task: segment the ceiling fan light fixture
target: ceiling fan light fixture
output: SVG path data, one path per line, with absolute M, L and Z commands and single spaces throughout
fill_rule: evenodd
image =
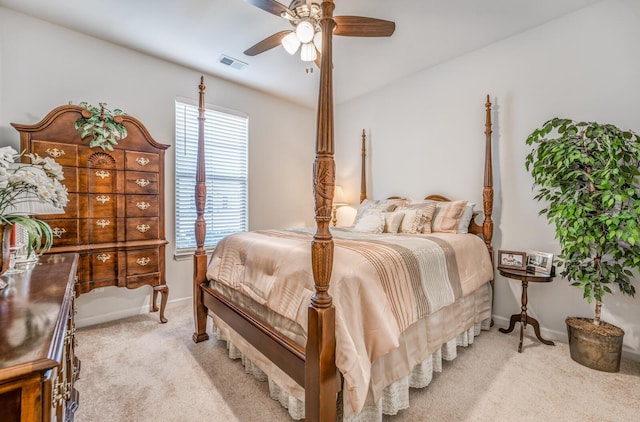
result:
M 306 43 L 302 45 L 301 54 L 301 60 L 303 61 L 307 61 L 307 62 L 316 60 L 317 56 L 316 49 L 313 43 Z
M 287 11 L 283 11 L 280 15 L 281 17 L 290 21 L 292 21 L 296 18 Z
M 321 10 L 320 6 L 316 3 L 312 3 L 310 9 L 310 17 L 315 17 L 316 15 L 320 15 Z
M 315 30 L 314 25 L 310 22 L 305 20 L 300 22 L 296 27 L 295 32 L 300 42 L 304 44 L 311 42 L 313 39 L 315 34 Z
M 295 32 L 291 31 L 287 36 L 283 37 L 281 43 L 285 50 L 291 55 L 295 54 L 301 44 Z
M 322 33 L 323 32 L 319 31 L 314 35 L 313 42 L 313 43 L 318 51 L 322 52 Z

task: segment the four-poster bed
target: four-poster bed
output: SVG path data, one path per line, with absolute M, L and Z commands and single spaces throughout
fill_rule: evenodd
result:
M 345 381 L 345 393 L 357 414 L 371 395 L 378 398 L 387 380 L 395 381 L 406 374 L 386 374 L 386 366 L 397 366 L 393 355 L 416 349 L 410 359 L 425 360 L 427 346 L 430 354 L 444 344 L 455 345 L 457 339 L 470 333 L 469 344 L 483 321 L 488 322 L 491 313 L 489 281 L 493 278 L 492 251 L 492 210 L 493 196 L 491 162 L 491 105 L 487 96 L 486 113 L 486 145 L 483 202 L 484 221 L 480 227 L 473 220 L 469 227 L 470 233 L 483 235 L 484 243 L 475 235 L 443 234 L 444 240 L 426 240 L 427 236 L 398 235 L 390 244 L 376 238 L 376 251 L 384 249 L 386 254 L 410 255 L 406 251 L 410 243 L 428 244 L 438 257 L 443 275 L 434 278 L 436 284 L 454 274 L 465 274 L 465 280 L 453 281 L 437 293 L 453 292 L 449 301 L 443 300 L 439 306 L 431 306 L 433 299 L 424 299 L 432 309 L 421 313 L 412 308 L 425 287 L 411 278 L 403 279 L 385 274 L 386 289 L 344 270 L 345 259 L 352 264 L 354 257 L 374 255 L 372 251 L 364 252 L 364 239 L 358 234 L 345 234 L 335 240 L 330 228 L 335 176 L 333 127 L 332 62 L 333 1 L 323 1 L 322 8 L 323 49 L 317 122 L 316 157 L 314 164 L 314 187 L 316 230 L 314 234 L 298 232 L 289 235 L 273 231 L 244 235 L 260 237 L 259 242 L 271 243 L 293 262 L 294 257 L 285 244 L 310 256 L 311 265 L 299 271 L 292 268 L 264 269 L 270 278 L 267 286 L 249 287 L 249 300 L 233 290 L 234 284 L 215 283 L 225 271 L 224 250 L 243 250 L 244 246 L 233 246 L 236 238 L 222 241 L 210 268 L 204 248 L 205 231 L 204 210 L 206 197 L 204 151 L 204 81 L 200 85 L 200 122 L 196 187 L 197 220 L 195 226 L 197 247 L 194 257 L 194 342 L 207 340 L 206 324 L 208 315 L 249 350 L 256 349 L 274 368 L 274 374 L 281 380 L 291 380 L 291 389 L 303 389 L 305 419 L 311 421 L 330 421 L 336 419 L 336 402 L 341 376 Z M 371 310 L 377 304 L 390 303 L 391 323 L 380 319 L 378 324 L 390 326 L 368 337 L 354 332 L 377 323 L 367 320 L 376 312 Z M 379 296 L 362 294 L 362 313 L 353 302 L 355 296 L 337 296 L 350 285 L 357 285 L 356 291 L 383 291 Z M 463 237 L 481 245 L 482 254 L 463 255 L 456 246 Z M 464 321 L 454 320 L 450 328 L 437 331 L 433 318 L 452 318 L 448 314 L 465 315 Z M 402 284 L 406 283 L 410 303 L 405 309 L 391 290 Z M 269 295 L 278 283 L 284 283 L 285 297 L 275 300 Z M 359 315 L 363 320 L 349 320 L 343 312 L 352 305 L 357 310 L 348 315 Z M 287 318 L 303 328 L 296 336 L 295 329 L 286 328 Z M 267 310 L 246 309 L 245 304 L 256 301 Z M 415 337 L 423 337 L 424 346 L 418 347 L 409 341 Z M 303 311 L 295 304 L 310 297 L 310 303 Z M 243 253 L 234 259 L 251 261 L 251 256 Z M 366 198 L 363 166 L 362 200 Z M 426 270 L 406 270 L 430 274 L 433 265 Z M 273 310 L 274 301 L 287 309 Z M 460 268 L 448 264 L 457 257 Z M 364 258 L 359 265 L 364 268 L 371 263 Z M 406 265 L 396 258 L 393 267 Z M 302 292 L 302 299 L 293 295 L 292 291 Z M 384 384 L 368 388 L 368 382 Z M 423 252 L 419 252 L 420 260 L 427 260 Z M 334 248 L 338 252 L 334 269 Z M 298 286 L 308 282 L 306 290 Z M 434 195 L 433 200 L 447 200 Z M 363 132 L 363 165 L 365 152 Z M 275 250 L 266 255 L 277 256 Z M 446 252 L 454 257 L 445 259 Z M 370 274 L 381 274 L 380 269 Z M 331 279 L 334 284 L 330 295 Z

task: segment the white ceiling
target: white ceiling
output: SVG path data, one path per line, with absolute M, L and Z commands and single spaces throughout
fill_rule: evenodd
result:
M 244 56 L 243 51 L 269 35 L 291 27 L 287 21 L 240 0 L 54 0 L 0 0 L 0 5 L 71 29 L 210 74 L 289 99 L 310 107 L 316 107 L 319 71 L 307 72 L 309 64 L 300 61 L 299 56 L 289 56 L 281 46 L 253 57 Z M 391 38 L 370 38 L 334 37 L 334 99 L 338 104 L 376 89 L 395 80 L 537 26 L 601 0 L 337 0 L 334 15 L 357 15 L 390 20 L 396 22 L 396 31 Z M 236 70 L 218 62 L 222 53 L 249 64 L 243 70 Z

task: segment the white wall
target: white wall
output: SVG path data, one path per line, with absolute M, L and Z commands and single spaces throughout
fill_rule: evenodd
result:
M 171 145 L 174 141 L 174 100 L 178 97 L 197 99 L 200 72 L 160 60 L 53 25 L 0 7 L 0 145 L 11 145 L 19 149 L 19 135 L 9 123 L 37 123 L 54 107 L 70 102 L 75 104 L 84 101 L 94 104 L 105 102 L 112 108 L 119 108 L 142 121 L 156 141 Z M 206 102 L 247 113 L 250 120 L 249 170 L 250 174 L 250 229 L 294 226 L 313 223 L 313 199 L 310 191 L 315 133 L 315 115 L 314 111 L 205 74 Z M 112 287 L 82 295 L 79 299 L 78 325 L 91 324 L 149 311 L 151 289 L 145 286 L 134 291 Z M 169 147 L 166 160 L 166 235 L 169 243 L 167 250 L 167 281 L 170 289 L 169 303 L 192 299 L 192 260 L 174 261 L 174 149 Z M 170 308 L 165 315 L 171 322 Z
M 538 212 L 544 205 L 533 200 L 532 181 L 523 164 L 530 149 L 524 144 L 528 134 L 553 116 L 612 123 L 640 133 L 637 95 L 640 91 L 640 56 L 637 51 L 640 38 L 640 18 L 629 2 L 605 1 L 508 39 L 393 83 L 373 93 L 339 106 L 336 111 L 337 177 L 354 204 L 358 202 L 360 170 L 360 133 L 364 127 L 369 135 L 369 197 L 382 198 L 392 194 L 418 197 L 431 193 L 443 193 L 455 199 L 468 198 L 481 205 L 485 94 L 490 93 L 493 104 L 493 129 L 495 202 L 493 218 L 495 223 L 494 249 L 559 251 L 553 229 Z M 565 316 L 592 316 L 594 308 L 582 299 L 582 291 L 557 277 L 552 284 L 529 284 L 529 313 L 540 321 L 544 336 L 566 342 Z M 634 299 L 617 293 L 604 298 L 604 319 L 625 329 L 624 354 L 640 359 L 640 298 Z M 497 325 L 504 326 L 511 314 L 519 312 L 521 288 L 519 284 L 497 275 L 494 314 Z M 640 284 L 636 278 L 634 284 L 640 297 Z

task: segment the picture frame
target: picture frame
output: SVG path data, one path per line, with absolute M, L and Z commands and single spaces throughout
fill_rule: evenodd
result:
M 527 263 L 527 255 L 525 252 L 504 250 L 498 250 L 498 268 L 509 269 L 525 270 Z
M 527 251 L 526 265 L 527 269 L 532 268 L 536 273 L 549 275 L 552 271 L 553 261 L 554 254 L 544 252 L 536 251 Z

